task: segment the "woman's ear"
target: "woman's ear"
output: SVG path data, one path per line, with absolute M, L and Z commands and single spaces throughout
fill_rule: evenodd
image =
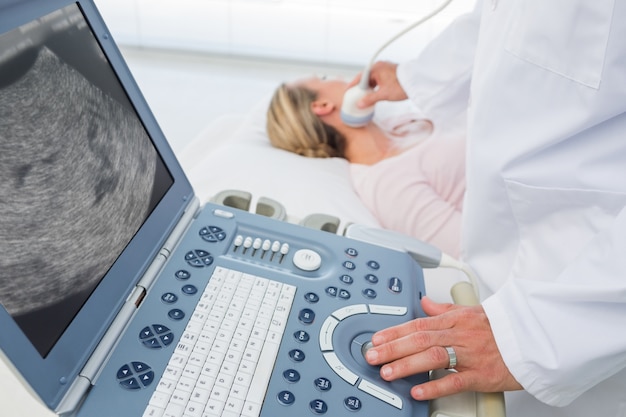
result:
M 311 103 L 311 108 L 314 114 L 320 117 L 326 116 L 331 113 L 335 110 L 335 106 L 332 102 L 324 100 L 316 100 Z

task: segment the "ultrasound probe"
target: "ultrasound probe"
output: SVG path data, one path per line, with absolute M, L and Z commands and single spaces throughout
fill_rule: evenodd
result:
M 447 7 L 453 0 L 446 0 L 440 6 L 424 17 L 406 28 L 394 36 L 381 46 L 375 53 L 368 64 L 363 71 L 361 77 L 360 82 L 346 91 L 344 95 L 341 111 L 341 118 L 344 124 L 353 127 L 363 127 L 373 118 L 374 112 L 374 105 L 364 108 L 358 107 L 357 102 L 363 97 L 373 91 L 369 84 L 369 77 L 371 68 L 377 57 L 387 46 L 406 33 L 437 15 Z

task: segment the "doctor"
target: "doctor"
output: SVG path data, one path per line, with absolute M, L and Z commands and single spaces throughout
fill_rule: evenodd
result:
M 431 317 L 379 332 L 373 339 L 375 346 L 368 354 L 370 364 L 385 364 L 380 373 L 389 380 L 417 372 L 452 366 L 459 372 L 440 380 L 412 388 L 413 397 L 424 400 L 465 390 L 506 391 L 507 416 L 626 416 L 626 24 L 626 0 L 486 0 L 478 2 L 475 12 L 457 20 L 415 60 L 397 65 L 379 61 L 371 71 L 370 83 L 378 88 L 360 104 L 366 106 L 380 100 L 412 99 L 437 123 L 444 123 L 462 111 L 468 111 L 467 190 L 464 215 L 464 257 L 481 278 L 482 305 L 470 308 L 437 304 L 425 299 L 424 308 Z

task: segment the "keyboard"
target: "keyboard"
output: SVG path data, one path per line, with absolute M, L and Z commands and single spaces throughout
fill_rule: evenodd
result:
M 144 412 L 144 417 L 229 417 L 234 416 L 255 417 L 259 416 L 267 388 L 296 292 L 297 287 L 223 267 L 216 268 L 193 313 Z

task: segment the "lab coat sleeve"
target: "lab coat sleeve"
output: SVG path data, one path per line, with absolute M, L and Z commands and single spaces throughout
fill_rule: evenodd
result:
M 602 381 L 624 370 L 626 362 L 626 334 L 623 330 L 626 311 L 626 208 L 622 208 L 611 227 L 596 235 L 580 256 L 563 271 L 555 281 L 511 279 L 498 292 L 484 301 L 483 306 L 489 318 L 499 348 L 507 365 L 529 393 L 544 403 L 555 406 L 566 406 L 583 393 Z
M 424 49 L 416 59 L 400 63 L 397 68 L 397 79 L 409 98 L 434 122 L 435 126 L 446 126 L 454 121 L 459 115 L 463 115 L 468 106 L 471 77 L 480 23 L 482 1 L 478 0 L 473 12 L 461 16 L 454 21 L 434 40 Z

